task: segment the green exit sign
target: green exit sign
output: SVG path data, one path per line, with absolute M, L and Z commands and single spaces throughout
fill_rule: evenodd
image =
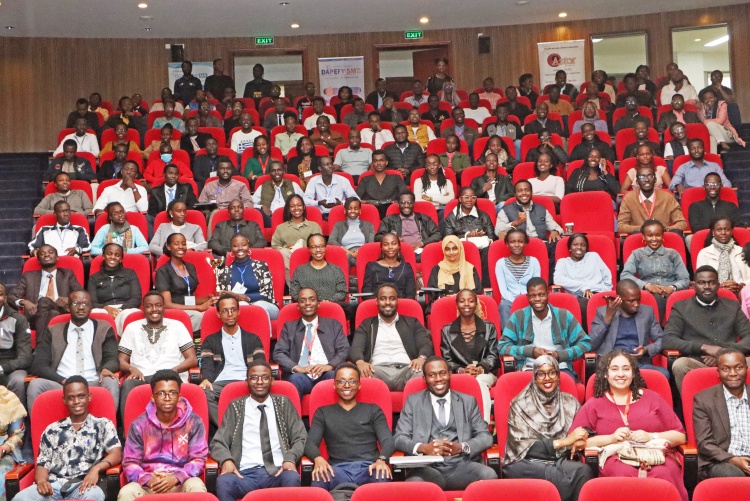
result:
M 422 39 L 425 32 L 421 31 L 406 31 L 404 34 L 404 38 L 407 39 Z
M 274 38 L 272 37 L 256 37 L 255 40 L 255 44 L 258 45 L 274 45 Z

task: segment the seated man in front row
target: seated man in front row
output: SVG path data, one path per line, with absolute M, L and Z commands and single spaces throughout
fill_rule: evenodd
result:
M 246 378 L 247 366 L 251 361 L 257 359 L 266 360 L 263 344 L 257 335 L 240 328 L 238 323 L 240 312 L 238 299 L 230 294 L 222 294 L 215 305 L 222 324 L 221 330 L 206 337 L 202 343 L 201 358 L 202 380 L 200 384 L 206 394 L 208 402 L 209 416 L 211 423 L 218 427 L 218 402 L 221 392 L 226 385 L 235 381 L 242 381 Z M 207 312 L 210 316 L 214 312 Z
M 69 413 L 68 417 L 50 424 L 44 431 L 41 438 L 34 476 L 34 484 L 21 491 L 14 499 L 18 501 L 35 501 L 73 499 L 85 499 L 97 501 L 104 501 L 106 495 L 98 485 L 99 474 L 114 466 L 119 465 L 122 459 L 122 450 L 114 424 L 108 418 L 98 418 L 88 413 L 91 399 L 88 383 L 83 377 L 76 375 L 67 379 L 63 386 L 63 402 Z
M 123 458 L 123 470 L 128 482 L 119 492 L 117 501 L 132 501 L 144 495 L 172 492 L 206 492 L 206 487 L 199 477 L 203 473 L 208 452 L 207 434 L 201 418 L 194 413 L 190 404 L 180 393 L 182 381 L 178 373 L 172 370 L 159 370 L 151 378 L 152 397 L 144 412 L 131 423 L 127 436 Z
M 690 370 L 706 367 L 715 367 L 719 351 L 723 348 L 733 348 L 739 350 L 747 357 L 750 352 L 750 323 L 742 311 L 738 302 L 718 296 L 719 283 L 717 270 L 708 265 L 704 265 L 695 270 L 694 281 L 695 296 L 675 303 L 672 309 L 664 330 L 663 349 L 672 350 L 679 350 L 682 356 L 675 361 L 672 368 L 677 389 L 681 392 L 683 379 Z
M 380 407 L 375 404 L 358 402 L 356 398 L 360 388 L 360 371 L 354 364 L 345 363 L 337 367 L 334 388 L 338 396 L 338 403 L 321 407 L 315 412 L 305 447 L 305 455 L 314 461 L 314 469 L 312 473 L 312 487 L 320 487 L 330 490 L 343 483 L 350 483 L 361 485 L 368 483 L 389 481 L 392 477 L 388 462 L 395 449 L 394 441 L 385 416 Z M 328 453 L 328 461 L 323 457 L 319 448 L 322 440 L 325 440 Z
M 750 419 L 748 407 L 748 391 L 750 387 L 746 382 L 748 367 L 744 354 L 736 349 L 726 348 L 717 353 L 717 361 L 718 373 L 721 383 L 695 394 L 693 415 L 698 452 L 699 479 L 714 477 L 750 477 L 750 438 L 745 427 Z
M 284 378 L 292 383 L 298 391 L 301 399 L 312 391 L 313 387 L 322 380 L 331 379 L 335 376 L 334 368 L 346 361 L 349 350 L 349 345 L 340 322 L 331 318 L 326 318 L 318 316 L 319 302 L 317 291 L 311 288 L 302 288 L 297 295 L 297 305 L 302 317 L 297 320 L 287 322 L 283 326 L 274 350 L 273 358 L 279 365 Z
M 451 373 L 446 362 L 442 357 L 432 356 L 424 364 L 424 378 L 428 389 L 410 395 L 407 399 L 399 419 L 394 435 L 397 450 L 413 455 L 443 456 L 444 462 L 410 470 L 406 481 L 427 481 L 438 485 L 442 490 L 463 490 L 474 481 L 497 478 L 495 471 L 481 463 L 481 453 L 492 445 L 492 437 L 482 416 L 476 400 L 473 396 L 450 390 Z
M 273 381 L 270 364 L 262 360 L 255 360 L 249 364 L 247 372 L 247 383 L 250 395 L 234 399 L 227 408 L 222 423 L 211 443 L 211 455 L 220 465 L 221 473 L 217 480 L 216 488 L 219 501 L 235 501 L 244 497 L 248 492 L 271 487 L 291 487 L 300 486 L 300 479 L 296 465 L 302 457 L 307 436 L 304 425 L 294 406 L 287 396 L 270 394 Z
M 417 319 L 412 317 L 401 317 L 398 313 L 398 296 L 396 286 L 386 283 L 378 287 L 376 297 L 379 312 L 378 316 L 365 319 L 355 331 L 348 357 L 360 370 L 363 377 L 375 377 L 384 381 L 391 391 L 403 391 L 408 380 L 421 374 L 425 360 L 434 353 L 429 333 Z
M 591 349 L 591 341 L 571 312 L 548 304 L 549 295 L 547 283 L 541 277 L 534 277 L 527 282 L 526 290 L 530 305 L 513 313 L 505 326 L 501 337 L 498 342 L 499 354 L 513 356 L 517 361 L 517 370 L 532 370 L 534 359 L 544 355 L 549 355 L 559 361 L 561 371 L 577 379 L 571 364 Z
M 641 290 L 635 282 L 629 279 L 622 279 L 616 286 L 616 296 L 605 296 L 607 304 L 598 308 L 594 319 L 589 330 L 592 348 L 600 357 L 615 349 L 622 349 L 632 354 L 637 358 L 639 367 L 661 371 L 669 380 L 669 373 L 666 369 L 651 364 L 651 358 L 661 352 L 663 332 L 651 306 L 641 304 Z

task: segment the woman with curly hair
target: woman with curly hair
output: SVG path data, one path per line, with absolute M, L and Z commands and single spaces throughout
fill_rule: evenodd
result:
M 669 450 L 686 442 L 685 429 L 669 404 L 657 393 L 647 389 L 636 360 L 630 353 L 617 349 L 602 357 L 598 364 L 594 386 L 594 398 L 587 401 L 577 414 L 571 426 L 571 430 L 582 427 L 592 431 L 586 442 L 586 447 L 603 447 L 599 461 L 599 476 L 618 477 L 637 477 L 645 472 L 647 477 L 664 479 L 672 483 L 677 489 L 683 501 L 688 501 L 688 495 L 683 481 L 682 468 L 679 460 Z M 664 464 L 650 466 L 647 471 L 623 462 L 615 449 L 622 451 L 629 444 L 666 447 Z

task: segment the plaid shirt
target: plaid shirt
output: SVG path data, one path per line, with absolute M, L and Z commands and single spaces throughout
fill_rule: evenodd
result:
M 727 452 L 735 456 L 750 456 L 750 407 L 748 404 L 748 397 L 746 389 L 741 399 L 739 399 L 733 395 L 724 386 L 724 394 L 727 406 L 730 422 L 731 436 L 730 445 Z
M 110 450 L 117 447 L 121 447 L 115 427 L 109 419 L 93 417 L 90 413 L 76 433 L 70 417 L 53 423 L 46 428 L 42 436 L 37 464 L 49 470 L 49 478 L 50 482 L 57 480 L 69 480 L 77 478 L 81 479 L 88 473 L 91 468 L 101 461 Z

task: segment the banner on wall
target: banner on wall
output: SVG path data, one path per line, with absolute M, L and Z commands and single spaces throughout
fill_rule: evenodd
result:
M 199 79 L 204 87 L 205 89 L 205 81 L 207 77 L 213 74 L 213 64 L 212 60 L 207 62 L 192 62 L 192 74 Z M 183 75 L 181 67 L 182 62 L 170 62 L 168 65 L 168 74 L 169 88 L 174 89 L 175 81 L 182 77 Z
M 332 97 L 337 96 L 339 88 L 346 86 L 351 88 L 353 94 L 364 97 L 364 56 L 350 57 L 319 58 L 318 61 L 320 88 L 321 95 L 326 99 L 326 103 L 329 104 Z
M 577 88 L 586 81 L 588 80 L 585 70 L 585 40 L 571 40 L 566 41 L 538 43 L 539 69 L 540 69 L 539 82 L 540 89 L 543 90 L 545 86 L 555 83 L 555 73 L 560 70 L 566 71 L 567 75 L 567 82 L 573 85 Z

